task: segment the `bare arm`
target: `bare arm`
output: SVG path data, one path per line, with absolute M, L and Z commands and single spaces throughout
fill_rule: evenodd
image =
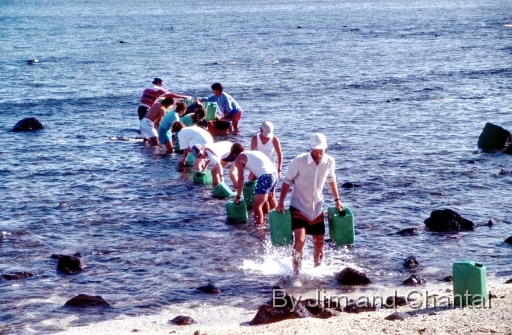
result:
M 291 187 L 291 185 L 290 185 L 285 182 L 284 181 L 281 187 L 281 191 L 278 204 L 276 210 L 278 212 L 284 214 L 284 202 L 287 195 Z
M 273 139 L 273 144 L 276 151 L 278 162 L 278 167 L 277 165 L 278 173 L 278 177 L 281 178 L 282 165 L 283 161 L 283 156 L 280 142 L 278 138 L 274 136 Z
M 164 94 L 161 96 L 166 98 L 169 97 L 170 97 L 174 99 L 191 99 L 192 97 L 190 96 L 182 95 L 171 92 L 169 92 Z
M 339 195 L 336 182 L 329 182 L 328 185 L 335 199 L 335 203 L 336 207 L 339 211 L 343 210 L 343 205 L 340 199 L 339 200 Z
M 190 151 L 190 150 L 188 147 L 183 150 L 183 157 L 181 163 L 181 165 L 186 165 L 187 157 Z
M 237 197 L 234 202 L 237 204 L 240 202 L 240 198 L 242 194 L 244 183 L 244 171 L 245 165 L 247 162 L 247 158 L 244 154 L 240 154 L 236 159 L 234 163 L 235 169 L 236 169 L 238 174 L 238 178 L 236 186 Z
M 260 135 L 256 135 L 252 137 L 251 142 L 251 149 L 249 149 L 253 151 L 257 150 L 257 139 L 256 137 Z

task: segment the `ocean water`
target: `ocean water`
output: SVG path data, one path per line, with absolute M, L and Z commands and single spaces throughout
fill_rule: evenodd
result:
M 355 212 L 357 241 L 353 250 L 326 245 L 324 266 L 313 269 L 311 242 L 307 242 L 301 285 L 289 288 L 296 294 L 320 289 L 342 292 L 333 275 L 348 265 L 368 273 L 375 282 L 364 290 L 399 287 L 411 273 L 402 268 L 403 259 L 415 254 L 422 264 L 415 272 L 434 285 L 451 272 L 452 262 L 469 259 L 486 265 L 489 282 L 500 282 L 511 277 L 511 247 L 502 242 L 512 234 L 512 175 L 498 172 L 512 170 L 512 156 L 481 152 L 475 144 L 486 122 L 492 122 L 512 131 L 510 115 L 512 79 L 512 4 L 508 1 L 291 1 L 119 1 L 5 0 L 0 3 L 0 193 L 0 275 L 28 271 L 35 276 L 17 281 L 0 280 L 0 334 L 54 333 L 105 320 L 140 315 L 150 316 L 169 310 L 219 305 L 249 312 L 268 299 L 270 288 L 291 274 L 290 248 L 271 248 L 268 231 L 255 230 L 253 224 L 227 225 L 223 200 L 212 199 L 209 187 L 192 184 L 191 172 L 177 169 L 180 155 L 163 156 L 163 149 L 147 146 L 139 139 L 137 107 L 141 92 L 156 75 L 163 78 L 169 90 L 195 96 L 208 96 L 211 83 L 220 81 L 245 109 L 240 133 L 227 138 L 247 144 L 263 120 L 271 120 L 282 143 L 286 166 L 293 157 L 307 149 L 309 134 L 320 130 L 328 136 L 328 153 L 336 158 L 338 183 L 356 182 L 360 188 L 340 189 L 341 200 Z M 451 208 L 481 227 L 453 236 L 426 232 L 423 222 L 434 209 Z M 81 293 L 103 296 L 112 305 L 109 309 L 80 312 L 62 307 L 65 301 Z M 68 276 L 56 272 L 56 262 L 49 255 L 80 252 L 87 267 L 82 273 Z M 38 132 L 14 133 L 10 131 L 16 122 L 33 115 L 47 127 Z M 222 289 L 221 295 L 204 295 L 194 289 L 211 280 Z M 419 228 L 418 235 L 402 237 L 394 233 L 409 226 Z M 326 207 L 334 202 L 326 187 Z M 492 227 L 484 226 L 491 218 L 495 223 Z M 26 64 L 35 57 L 40 63 Z

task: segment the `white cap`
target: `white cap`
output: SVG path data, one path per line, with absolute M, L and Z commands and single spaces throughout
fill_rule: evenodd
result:
M 311 135 L 310 140 L 310 149 L 326 149 L 327 147 L 326 136 L 321 133 L 315 133 Z
M 274 136 L 273 132 L 274 128 L 273 124 L 269 121 L 264 121 L 261 125 L 260 127 L 262 135 L 268 138 L 270 138 Z

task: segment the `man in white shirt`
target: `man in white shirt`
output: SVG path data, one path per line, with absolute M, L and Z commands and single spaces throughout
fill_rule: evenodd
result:
M 233 162 L 235 159 L 231 152 L 233 146 L 238 146 L 242 149 L 239 152 L 243 151 L 243 147 L 238 143 L 233 144 L 231 141 L 220 141 L 212 144 L 208 144 L 204 146 L 197 144 L 193 145 L 190 149 L 195 158 L 194 165 L 194 169 L 197 171 L 205 171 L 210 163 L 213 165 L 211 169 L 213 186 L 215 186 L 224 181 L 223 174 L 223 169 L 229 162 Z M 233 174 L 234 164 L 231 164 L 230 175 L 234 185 L 236 185 L 236 179 L 234 179 Z
M 208 131 L 198 126 L 185 127 L 184 122 L 178 121 L 174 122 L 171 129 L 173 133 L 177 133 L 178 143 L 179 141 L 179 146 L 183 151 L 183 158 L 180 165 L 186 165 L 186 161 L 188 153 L 190 152 L 190 148 L 194 145 L 199 144 L 203 146 L 214 143 L 212 136 Z
M 286 196 L 292 185 L 294 185 L 290 202 L 290 208 L 294 238 L 293 257 L 293 264 L 294 274 L 298 276 L 302 261 L 302 255 L 306 234 L 312 235 L 314 246 L 314 263 L 315 267 L 321 264 L 323 256 L 325 227 L 323 209 L 324 199 L 322 194 L 323 186 L 327 183 L 335 199 L 336 208 L 341 211 L 343 209 L 343 205 L 339 198 L 335 173 L 335 163 L 333 157 L 325 154 L 327 144 L 325 136 L 319 132 L 310 136 L 310 151 L 299 155 L 291 161 L 282 185 L 280 197 L 276 210 L 284 214 L 284 203 Z

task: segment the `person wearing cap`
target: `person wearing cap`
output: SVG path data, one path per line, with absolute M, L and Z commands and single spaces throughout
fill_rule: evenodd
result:
M 278 180 L 277 169 L 273 162 L 263 153 L 259 151 L 244 151 L 234 155 L 236 156 L 234 163 L 237 175 L 235 187 L 237 194 L 234 203 L 239 204 L 244 185 L 244 169 L 246 169 L 255 176 L 257 180 L 254 192 L 253 208 L 255 225 L 260 226 L 263 224 L 265 212 L 276 207 L 275 193 L 274 190 Z
M 221 83 L 214 83 L 211 87 L 213 95 L 207 98 L 200 99 L 201 102 L 207 101 L 208 102 L 215 102 L 217 105 L 221 114 L 225 117 L 224 118 L 232 122 L 231 130 L 236 131 L 238 130 L 238 125 L 242 115 L 242 111 L 240 106 L 232 96 L 224 92 L 223 91 L 223 87 Z
M 291 161 L 281 188 L 281 192 L 276 211 L 284 214 L 284 201 L 292 185 L 293 189 L 290 201 L 290 208 L 294 238 L 293 255 L 293 266 L 294 274 L 298 276 L 302 261 L 302 255 L 306 234 L 312 235 L 314 247 L 314 263 L 315 267 L 321 264 L 323 257 L 325 227 L 323 210 L 324 200 L 322 193 L 326 181 L 334 197 L 336 208 L 341 211 L 344 207 L 340 200 L 336 182 L 335 169 L 335 162 L 332 156 L 325 154 L 327 144 L 325 136 L 320 133 L 313 133 L 310 138 L 310 151 L 299 155 Z
M 165 98 L 170 97 L 174 99 L 191 99 L 191 96 L 180 95 L 163 89 L 164 84 L 162 78 L 155 77 L 152 83 L 154 86 L 146 88 L 143 92 L 139 105 L 138 110 L 139 120 L 143 119 L 147 112 L 155 103 L 159 98 Z
M 140 122 L 140 128 L 141 136 L 145 139 L 149 140 L 153 145 L 158 145 L 158 134 L 157 130 L 159 126 L 161 121 L 165 114 L 167 109 L 171 107 L 174 103 L 173 98 L 167 97 L 161 101 L 154 104 L 148 111 L 145 116 Z
M 253 136 L 251 140 L 251 150 L 257 150 L 262 152 L 269 157 L 276 166 L 278 173 L 278 178 L 281 178 L 281 173 L 283 157 L 282 153 L 281 146 L 279 139 L 274 135 L 274 125 L 269 121 L 264 121 L 260 127 L 260 133 Z
M 177 133 L 177 135 L 179 146 L 183 151 L 183 158 L 180 165 L 186 165 L 186 160 L 191 147 L 197 144 L 204 146 L 214 143 L 212 136 L 208 131 L 201 127 L 195 125 L 190 127 L 185 127 L 184 122 L 178 121 L 173 123 L 171 129 L 173 133 Z
M 175 110 L 167 112 L 160 123 L 158 130 L 158 138 L 159 144 L 166 146 L 166 154 L 172 153 L 173 147 L 171 129 L 172 124 L 177 121 L 180 121 L 180 117 L 184 115 L 186 108 L 186 104 L 183 102 L 179 102 L 181 103 L 176 104 Z
M 236 158 L 231 153 L 231 149 L 234 144 L 229 141 L 220 141 L 212 144 L 208 144 L 204 146 L 200 144 L 195 144 L 190 149 L 195 158 L 194 165 L 194 170 L 204 172 L 210 163 L 214 164 L 211 169 L 213 186 L 215 186 L 224 181 L 223 174 L 223 169 L 229 162 L 233 162 Z M 234 164 L 231 165 L 230 175 L 234 185 L 236 181 L 233 177 L 232 172 L 234 168 Z

